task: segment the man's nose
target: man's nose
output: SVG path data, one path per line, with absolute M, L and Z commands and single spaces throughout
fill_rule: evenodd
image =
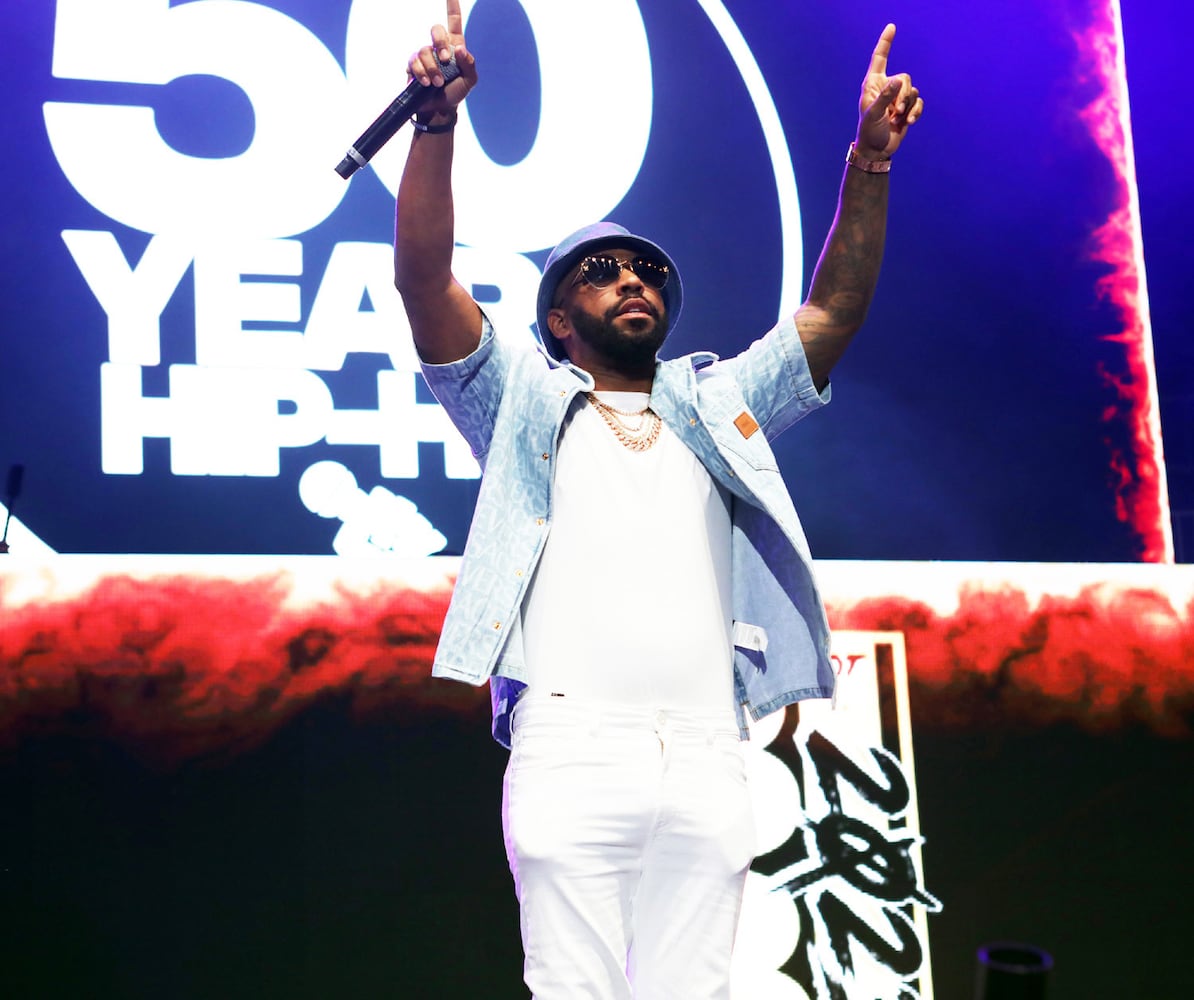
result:
M 620 268 L 617 284 L 618 288 L 632 290 L 636 289 L 641 290 L 643 287 L 643 283 L 639 276 L 627 265 L 623 264 Z

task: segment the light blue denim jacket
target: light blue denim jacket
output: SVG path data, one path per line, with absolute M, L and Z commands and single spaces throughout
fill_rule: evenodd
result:
M 649 405 L 731 495 L 735 691 L 740 728 L 746 736 L 745 711 L 756 719 L 799 699 L 831 696 L 833 687 L 827 618 L 814 581 L 808 545 L 768 440 L 829 400 L 829 388 L 817 393 L 793 319 L 785 319 L 736 358 L 724 361 L 707 352 L 657 363 Z M 592 376 L 577 367 L 550 359 L 531 343 L 513 345 L 495 335 L 486 319 L 479 347 L 468 357 L 448 364 L 422 366 L 429 386 L 470 445 L 484 472 L 472 524 L 433 666 L 433 675 L 480 685 L 490 680 L 494 712 L 493 733 L 499 744 L 510 745 L 510 714 L 527 681 L 520 623 L 522 601 L 552 526 L 552 482 L 561 425 L 577 394 L 593 389 Z

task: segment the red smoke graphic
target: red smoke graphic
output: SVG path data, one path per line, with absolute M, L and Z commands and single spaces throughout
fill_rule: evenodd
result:
M 961 588 L 957 612 L 940 616 L 926 605 L 906 598 L 882 597 L 830 609 L 830 622 L 835 628 L 904 632 L 915 727 L 999 730 L 1020 722 L 1042 724 L 1065 720 L 1096 731 L 1141 723 L 1168 737 L 1189 737 L 1194 716 L 1194 601 L 1180 613 L 1163 593 L 1101 584 L 1085 588 L 1077 597 L 1045 597 L 1034 607 L 1023 592 L 1009 585 L 996 589 Z
M 1112 304 L 1123 326 L 1120 332 L 1106 339 L 1123 348 L 1122 368 L 1114 371 L 1101 364 L 1099 372 L 1116 396 L 1104 413 L 1104 423 L 1125 423 L 1130 430 L 1131 454 L 1125 456 L 1123 447 L 1107 436 L 1119 520 L 1131 525 L 1140 538 L 1142 560 L 1153 562 L 1173 562 L 1173 551 L 1152 354 L 1152 343 L 1122 39 L 1122 24 L 1118 0 L 1105 0 L 1105 4 L 1092 6 L 1093 22 L 1074 36 L 1079 49 L 1081 82 L 1095 91 L 1094 99 L 1077 113 L 1098 147 L 1106 155 L 1115 175 L 1115 203 L 1107 220 L 1092 233 L 1092 257 L 1110 268 L 1096 285 L 1100 298 Z
M 49 733 L 115 742 L 146 762 L 167 766 L 206 755 L 235 753 L 264 742 L 282 725 L 321 699 L 341 699 L 354 713 L 384 713 L 398 724 L 411 713 L 444 710 L 474 715 L 484 725 L 486 691 L 430 677 L 431 660 L 449 597 L 450 580 L 426 590 L 375 582 L 368 588 L 338 586 L 324 602 L 289 608 L 295 578 L 280 572 L 241 582 L 209 576 L 103 577 L 77 598 L 4 607 L 5 579 L 0 577 L 4 626 L 0 638 L 0 746 Z M 1179 612 L 1159 591 L 1102 584 L 1088 587 L 1076 597 L 1044 597 L 1035 605 L 1017 588 L 962 586 L 957 611 L 941 615 L 916 600 L 889 595 L 830 606 L 833 628 L 904 632 L 907 648 L 914 722 L 919 727 L 1000 730 L 1018 722 L 1036 725 L 1065 719 L 1097 730 L 1142 723 L 1165 735 L 1188 736 L 1194 707 L 1194 604 Z
M 147 760 L 165 763 L 256 745 L 318 698 L 342 695 L 355 711 L 389 710 L 414 701 L 421 707 L 466 707 L 485 700 L 485 691 L 430 678 L 430 665 L 449 597 L 448 587 L 427 592 L 399 587 L 363 594 L 341 589 L 331 603 L 294 610 L 283 607 L 293 583 L 286 573 L 238 582 L 209 577 L 103 578 L 76 600 L 5 607 L 0 644 L 0 745 L 45 731 L 117 741 Z

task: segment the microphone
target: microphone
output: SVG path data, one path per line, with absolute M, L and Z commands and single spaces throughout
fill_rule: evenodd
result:
M 15 500 L 20 496 L 25 466 L 21 464 L 13 464 L 8 471 L 6 486 L 6 514 L 3 529 L 3 533 L 0 537 L 0 554 L 7 554 L 9 550 L 7 539 L 8 531 L 12 516 L 12 510 Z
M 9 467 L 6 484 L 6 495 L 9 505 L 20 495 L 22 487 L 24 472 L 24 464 L 15 464 Z
M 359 168 L 364 166 L 420 108 L 435 88 L 423 85 L 413 78 L 407 86 L 357 140 L 335 170 L 342 178 L 347 179 Z M 448 61 L 438 63 L 446 85 L 460 75 L 454 52 Z

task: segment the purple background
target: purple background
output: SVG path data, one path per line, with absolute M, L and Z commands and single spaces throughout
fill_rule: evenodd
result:
M 803 209 L 807 276 L 831 217 L 844 149 L 853 132 L 858 84 L 877 33 L 888 18 L 900 23 L 891 69 L 910 69 L 927 98 L 928 111 L 901 151 L 895 173 L 888 254 L 869 323 L 835 373 L 835 405 L 779 440 L 777 450 L 818 558 L 1115 561 L 1140 558 L 1138 535 L 1116 517 L 1108 441 L 1125 444 L 1126 427 L 1102 422 L 1102 410 L 1115 401 L 1097 366 L 1121 367 L 1121 352 L 1101 338 L 1118 331 L 1118 316 L 1093 293 L 1104 266 L 1089 260 L 1091 232 L 1105 219 L 1116 190 L 1110 167 L 1075 115 L 1091 94 L 1078 81 L 1073 31 L 1087 18 L 1085 0 L 1044 6 L 1020 0 L 980 12 L 963 3 L 861 3 L 850 5 L 728 4 L 761 65 L 788 133 Z M 57 234 L 65 228 L 112 229 L 128 255 L 138 254 L 146 239 L 99 216 L 65 183 L 45 140 L 40 108 L 46 99 L 154 102 L 162 132 L 190 152 L 217 156 L 243 147 L 252 131 L 247 103 L 235 86 L 195 77 L 156 90 L 51 78 L 52 4 L 6 6 L 3 25 L 9 52 L 0 70 L 12 99 L 2 127 L 10 155 L 0 167 L 4 205 L 0 230 L 3 369 L 0 373 L 0 464 L 25 463 L 26 485 L 17 513 L 59 551 L 328 553 L 335 524 L 309 514 L 297 499 L 297 474 L 321 457 L 348 463 L 365 487 L 381 482 L 374 448 L 318 446 L 283 450 L 283 475 L 275 480 L 170 476 L 168 442 L 147 440 L 145 475 L 113 477 L 99 473 L 98 368 L 107 355 L 104 317 Z M 687 307 L 667 351 L 737 350 L 769 325 L 778 306 L 778 228 L 761 134 L 724 48 L 700 9 L 646 3 L 642 8 L 657 65 L 653 135 L 639 183 L 612 215 L 672 248 L 686 278 Z M 1127 26 L 1162 411 L 1181 558 L 1190 559 L 1192 349 L 1183 333 L 1181 246 L 1190 197 L 1173 166 L 1165 69 L 1175 61 L 1177 4 L 1128 7 Z M 479 136 L 495 158 L 518 159 L 534 133 L 538 91 L 510 69 L 533 59 L 531 32 L 515 0 L 488 0 L 474 12 L 470 41 L 487 73 L 472 106 Z M 392 201 L 374 175 L 364 171 L 331 219 L 305 236 L 304 316 L 332 244 L 342 239 L 389 240 Z M 436 448 L 425 448 L 423 478 L 385 483 L 415 501 L 449 537 L 449 553 L 462 547 L 476 485 L 442 478 Z M 377 356 L 357 355 L 328 380 L 338 406 L 372 406 Z M 163 316 L 164 362 L 193 360 L 189 275 Z M 346 6 L 280 3 L 341 55 Z M 147 392 L 165 392 L 164 366 L 146 373 Z

